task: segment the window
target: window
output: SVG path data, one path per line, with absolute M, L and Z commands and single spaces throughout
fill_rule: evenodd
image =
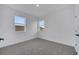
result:
M 45 26 L 44 20 L 40 20 L 39 23 L 40 30 L 42 30 L 46 27 Z
M 15 27 L 15 31 L 25 31 L 26 23 L 26 18 L 24 17 L 19 16 L 15 16 L 14 23 Z

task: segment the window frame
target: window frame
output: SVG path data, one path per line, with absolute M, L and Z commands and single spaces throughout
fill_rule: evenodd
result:
M 14 21 L 14 31 L 17 32 L 26 32 L 26 17 L 24 16 L 16 15 L 12 18 L 14 18 L 13 21 Z M 16 27 L 15 18 L 15 16 L 21 17 L 25 18 L 24 30 L 25 31 L 16 31 L 15 29 L 16 29 L 15 25 Z M 18 26 L 20 26 L 19 24 Z

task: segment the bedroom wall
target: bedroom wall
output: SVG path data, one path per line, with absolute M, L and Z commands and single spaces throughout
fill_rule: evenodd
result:
M 74 43 L 73 39 L 74 41 L 74 21 L 75 23 L 74 14 L 75 11 L 74 10 L 74 5 L 65 6 L 61 5 L 59 5 L 59 8 L 59 9 L 54 12 L 49 13 L 43 17 L 43 18 L 45 22 L 45 29 L 43 31 L 39 31 L 38 36 L 38 37 L 48 40 L 56 42 L 63 44 L 70 45 L 70 46 L 74 46 L 73 41 Z M 63 9 L 60 8 L 61 6 Z
M 30 40 L 36 37 L 37 31 L 37 22 L 35 18 L 33 17 L 35 16 L 29 15 L 27 14 L 17 10 L 9 8 L 9 7 L 4 6 L 0 6 L 0 37 L 4 38 L 4 41 L 0 43 L 0 47 L 4 47 L 10 45 L 18 43 L 25 41 Z M 26 20 L 27 24 L 26 27 L 26 32 L 16 32 L 14 29 L 14 16 L 17 15 L 26 17 L 27 21 Z
M 75 34 L 79 34 L 79 4 L 76 4 L 75 7 L 75 18 L 76 22 L 75 20 L 75 27 L 74 25 L 75 30 Z M 74 36 L 74 45 L 76 50 L 79 56 L 79 37 L 75 35 Z

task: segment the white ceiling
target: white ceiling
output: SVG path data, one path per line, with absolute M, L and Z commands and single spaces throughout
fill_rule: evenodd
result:
M 18 10 L 29 14 L 35 16 L 41 17 L 48 14 L 57 12 L 58 11 L 63 9 L 72 8 L 74 5 L 69 4 L 71 5 L 67 4 L 40 4 L 39 7 L 36 7 L 36 4 L 11 4 L 7 5 L 4 5 L 9 7 L 12 8 L 17 9 Z

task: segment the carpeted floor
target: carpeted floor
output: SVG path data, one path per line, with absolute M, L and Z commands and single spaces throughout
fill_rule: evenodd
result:
M 75 49 L 74 48 L 74 47 L 69 46 L 57 43 L 49 41 L 42 39 L 37 38 L 32 40 L 31 40 L 21 43 L 14 45 L 2 48 L 0 48 L 0 55 L 75 55 L 76 53 Z

